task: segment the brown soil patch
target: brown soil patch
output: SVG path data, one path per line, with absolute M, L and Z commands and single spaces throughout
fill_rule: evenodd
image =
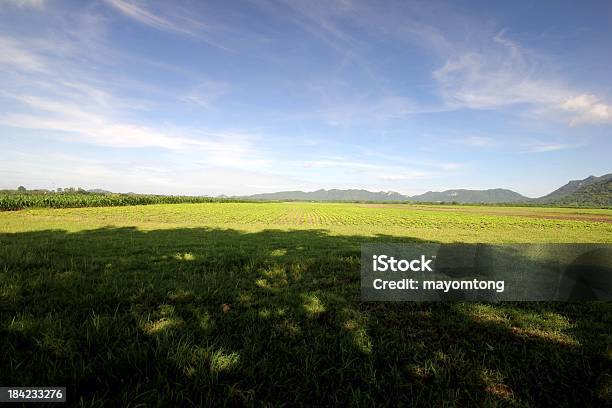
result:
M 396 208 L 414 211 L 430 211 L 437 212 L 441 211 L 448 212 L 468 213 L 488 215 L 511 216 L 546 219 L 553 219 L 575 221 L 586 221 L 595 222 L 612 223 L 612 217 L 604 215 L 590 214 L 545 213 L 534 213 L 529 211 L 519 210 L 501 210 L 481 208 L 451 208 L 443 207 L 439 208 L 415 206 L 396 204 L 362 204 L 359 206 L 374 208 Z

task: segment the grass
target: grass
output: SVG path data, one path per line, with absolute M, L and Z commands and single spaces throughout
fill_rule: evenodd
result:
M 506 210 L 499 214 L 471 206 L 469 211 L 431 207 L 296 203 L 209 203 L 106 208 L 40 209 L 0 213 L 0 385 L 66 385 L 70 404 L 86 406 L 312 405 L 527 406 L 602 406 L 612 401 L 612 305 L 608 303 L 368 303 L 359 301 L 359 249 L 362 242 L 612 242 L 611 210 L 527 209 L 529 216 Z M 569 214 L 582 219 L 563 219 Z

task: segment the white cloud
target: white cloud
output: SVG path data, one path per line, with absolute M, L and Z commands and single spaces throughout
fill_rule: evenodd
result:
M 192 35 L 194 34 L 183 27 L 164 18 L 154 14 L 145 8 L 137 5 L 128 1 L 118 0 L 103 0 L 108 4 L 114 7 L 126 15 L 146 25 L 159 29 L 178 32 L 184 34 Z
M 433 75 L 440 85 L 442 93 L 450 107 L 459 108 L 486 109 L 513 104 L 526 103 L 546 104 L 558 101 L 565 95 L 565 91 L 557 85 L 547 81 L 534 78 L 529 67 L 524 64 L 521 57 L 512 50 L 505 55 L 497 56 L 489 56 L 479 53 L 469 52 L 448 60 L 442 67 L 434 71 Z
M 582 146 L 581 144 L 576 144 L 562 143 L 542 141 L 535 141 L 524 145 L 523 153 L 541 153 L 572 149 Z
M 573 126 L 585 123 L 599 123 L 612 122 L 612 106 L 604 103 L 595 95 L 583 94 L 578 96 L 567 99 L 560 105 L 561 109 L 572 112 L 575 112 L 577 116 L 572 119 L 570 123 Z
M 20 128 L 46 130 L 65 140 L 117 148 L 159 148 L 177 151 L 182 150 L 197 151 L 206 160 L 199 160 L 200 164 L 242 168 L 264 168 L 269 162 L 257 157 L 252 135 L 230 132 L 204 133 L 198 130 L 175 128 L 160 129 L 118 120 L 110 116 L 85 110 L 76 105 L 30 96 L 28 97 L 18 97 L 20 101 L 33 109 L 36 113 L 24 114 L 6 114 L 0 117 L 0 124 Z M 192 135 L 200 137 L 185 136 Z
M 58 116 L 49 116 L 25 114 L 10 114 L 0 117 L 0 124 L 19 128 L 44 130 L 54 132 L 63 132 L 68 133 L 64 139 L 104 146 L 126 148 L 137 148 L 156 147 L 170 149 L 181 149 L 197 142 L 187 139 L 171 137 L 150 128 L 136 125 L 111 122 L 100 116 L 93 115 L 80 111 L 74 111 Z M 93 120 L 84 120 L 88 116 Z
M 600 123 L 612 121 L 612 106 L 601 101 L 599 97 L 580 93 L 551 76 L 541 60 L 535 53 L 506 38 L 503 31 L 493 38 L 494 47 L 489 47 L 480 52 L 468 51 L 447 59 L 444 65 L 433 72 L 434 79 L 438 82 L 443 97 L 450 108 L 491 109 L 513 105 L 525 104 L 537 110 L 560 116 L 572 126 L 588 123 Z
M 44 8 L 45 2 L 45 0 L 2 0 L 1 2 L 0 0 L 0 5 L 5 4 L 9 4 L 22 8 L 30 7 L 31 8 L 41 9 Z
M 561 106 L 563 109 L 573 111 L 581 111 L 590 109 L 594 105 L 600 100 L 597 97 L 593 95 L 584 94 L 576 97 L 571 98 L 562 103 Z
M 353 46 L 354 42 L 353 38 L 339 26 L 337 20 L 351 10 L 350 8 L 338 2 L 333 2 L 325 1 L 321 2 L 314 1 L 306 3 L 300 1 L 282 0 L 274 4 L 271 2 L 257 0 L 252 1 L 263 9 L 283 19 L 289 19 L 291 23 L 300 27 L 305 31 L 322 40 L 329 46 L 338 50 L 346 49 L 347 46 Z
M 35 145 L 28 152 L 16 151 L 7 151 L 6 159 L 0 162 L 0 171 L 4 176 L 0 181 L 0 188 L 13 188 L 19 185 L 23 185 L 29 188 L 54 188 L 71 186 L 89 188 L 101 188 L 117 192 L 125 192 L 199 195 L 206 194 L 215 195 L 222 194 L 246 194 L 269 191 L 268 187 L 281 185 L 303 187 L 303 182 L 284 176 L 267 174 L 260 171 L 226 167 L 204 168 L 186 159 L 178 164 L 174 161 L 165 161 L 161 156 L 149 159 L 142 157 L 128 160 L 108 157 L 103 160 L 55 152 L 48 148 L 39 151 Z
M 19 41 L 6 37 L 0 37 L 0 66 L 13 69 L 17 69 L 21 71 L 32 72 L 43 72 L 47 70 L 47 66 L 41 58 L 34 53 L 27 49 L 26 45 Z
M 568 85 L 559 73 L 553 62 L 543 55 L 510 39 L 503 29 L 492 36 L 486 27 L 474 28 L 474 23 L 480 23 L 445 6 L 405 2 L 401 7 L 385 9 L 372 7 L 366 2 L 354 2 L 348 7 L 337 4 L 315 3 L 303 6 L 296 2 L 285 2 L 298 17 L 300 24 L 310 32 L 325 39 L 329 45 L 356 59 L 363 53 L 360 41 L 343 29 L 347 21 L 391 36 L 396 41 L 408 41 L 423 47 L 445 59 L 444 64 L 432 73 L 444 101 L 444 106 L 429 107 L 414 103 L 404 96 L 389 96 L 362 98 L 354 98 L 347 102 L 333 101 L 332 106 L 325 110 L 329 123 L 335 125 L 349 124 L 360 118 L 386 119 L 403 117 L 411 114 L 459 109 L 496 109 L 524 105 L 532 112 L 544 113 L 564 121 L 572 126 L 590 123 L 608 123 L 612 121 L 612 105 L 595 96 L 588 106 L 578 107 L 568 107 L 564 101 L 582 97 L 584 90 Z M 374 66 L 366 61 L 362 67 L 376 83 L 380 82 L 375 74 Z M 445 23 L 444 27 L 428 23 L 437 12 L 436 23 Z
M 108 4 L 125 15 L 141 23 L 157 29 L 184 35 L 201 40 L 213 46 L 226 50 L 229 49 L 218 41 L 214 40 L 211 31 L 211 27 L 200 20 L 194 19 L 185 14 L 178 13 L 178 7 L 172 3 L 170 8 L 163 12 L 164 17 L 149 8 L 150 4 L 145 2 L 141 2 L 124 0 L 103 0 Z
M 0 68 L 6 68 L 6 75 L 0 78 L 1 89 L 0 96 L 13 103 L 5 105 L 0 113 L 0 124 L 16 128 L 44 130 L 46 137 L 113 148 L 158 148 L 173 151 L 197 151 L 201 160 L 209 165 L 247 169 L 264 168 L 270 163 L 261 158 L 254 136 L 245 132 L 224 130 L 214 131 L 188 128 L 170 123 L 161 125 L 138 119 L 142 110 L 150 102 L 137 100 L 117 92 L 121 87 L 133 90 L 134 83 L 122 83 L 113 74 L 99 77 L 99 70 L 83 70 L 81 61 L 89 48 L 73 47 L 72 37 L 56 37 L 57 48 L 63 51 L 57 55 L 48 52 L 49 43 L 38 39 L 16 39 L 8 37 L 0 37 Z M 225 86 L 220 83 L 199 80 L 201 84 L 192 95 L 196 99 L 191 102 L 211 103 L 225 91 Z
M 215 102 L 228 93 L 230 87 L 226 82 L 208 81 L 203 81 L 199 86 L 194 87 L 191 91 L 181 98 L 184 101 L 200 107 L 206 110 L 210 110 L 214 108 Z

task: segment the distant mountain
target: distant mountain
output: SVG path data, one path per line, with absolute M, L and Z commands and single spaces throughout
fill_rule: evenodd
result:
M 425 202 L 446 202 L 469 203 L 506 203 L 525 202 L 531 199 L 511 190 L 503 189 L 475 190 L 457 189 L 455 190 L 448 190 L 441 192 L 434 192 L 430 191 L 423 194 L 410 197 L 410 201 Z
M 383 192 L 372 192 L 365 190 L 345 190 L 333 189 L 331 190 L 319 190 L 311 192 L 295 191 L 289 191 L 273 193 L 258 194 L 240 198 L 256 200 L 284 200 L 307 201 L 404 201 L 431 202 L 485 203 L 507 203 L 525 201 L 530 199 L 510 190 L 501 189 L 485 190 L 450 190 L 442 192 L 428 192 L 424 194 L 410 197 L 393 191 Z
M 498 204 L 521 203 L 535 205 L 605 208 L 612 208 L 612 172 L 599 177 L 590 176 L 582 180 L 573 180 L 545 196 L 537 198 L 529 198 L 511 190 L 501 188 L 484 190 L 453 189 L 440 192 L 429 191 L 423 194 L 412 196 L 408 196 L 392 191 L 386 191 L 373 192 L 361 189 L 332 189 L 328 190 L 322 189 L 310 192 L 298 191 L 289 191 L 258 194 L 247 196 L 227 196 L 222 194 L 217 197 L 244 200 L 279 201 L 335 201 L 358 202 L 417 202 L 475 204 Z M 64 193 L 75 193 L 115 194 L 109 191 L 97 188 L 86 190 L 71 187 L 63 189 Z M 43 189 L 31 190 L 23 189 L 29 193 L 47 193 L 54 192 Z M 0 190 L 0 193 L 14 193 L 22 190 Z M 132 195 L 138 195 L 131 192 L 123 194 Z
M 289 191 L 273 193 L 256 194 L 240 198 L 256 200 L 284 200 L 307 201 L 406 201 L 410 198 L 399 193 L 391 191 L 385 192 L 371 192 L 366 190 L 354 189 L 343 190 L 335 189 L 327 190 L 321 189 L 313 192 L 293 191 Z
M 552 201 L 553 204 L 558 205 L 570 206 L 589 207 L 612 207 L 612 173 L 601 177 L 590 177 L 584 180 L 585 183 L 573 192 L 564 195 Z
M 612 179 L 612 173 L 598 177 L 590 176 L 582 180 L 572 180 L 563 186 L 547 195 L 539 198 L 535 200 L 536 202 L 549 203 L 563 202 L 571 196 L 575 197 L 576 200 L 579 195 L 573 196 L 580 191 L 592 185 L 604 182 L 603 186 L 605 189 L 605 182 Z M 594 190 L 598 190 L 596 186 Z
M 365 190 L 353 189 L 345 190 L 335 189 L 327 190 L 323 189 L 311 192 L 292 191 L 258 194 L 236 198 L 252 200 L 293 201 L 337 201 L 410 202 L 442 202 L 449 203 L 454 202 L 463 204 L 476 203 L 494 204 L 511 203 L 521 203 L 590 207 L 612 207 L 612 173 L 599 177 L 591 176 L 583 180 L 573 180 L 560 188 L 545 196 L 538 198 L 529 198 L 511 190 L 498 188 L 499 189 L 477 190 L 457 189 L 438 192 L 430 191 L 426 193 L 410 197 L 393 191 L 383 192 L 372 192 Z

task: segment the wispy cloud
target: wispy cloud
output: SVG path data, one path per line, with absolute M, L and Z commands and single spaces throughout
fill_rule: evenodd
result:
M 458 36 L 438 23 L 454 20 L 455 30 L 461 26 L 469 27 L 474 22 L 446 8 L 431 5 L 425 6 L 408 2 L 390 12 L 361 1 L 304 4 L 290 0 L 273 3 L 261 0 L 254 0 L 261 7 L 273 13 L 288 15 L 298 26 L 348 57 L 373 79 L 373 83 L 381 89 L 375 94 L 350 95 L 349 100 L 323 98 L 322 115 L 329 124 L 347 126 L 369 119 L 378 121 L 406 117 L 411 115 L 462 109 L 484 110 L 523 107 L 558 118 L 573 126 L 584 124 L 610 122 L 612 106 L 599 97 L 587 107 L 569 107 L 565 102 L 585 94 L 583 90 L 567 85 L 566 80 L 555 70 L 552 61 L 537 51 L 525 47 L 509 38 L 505 30 L 491 33 L 487 28 L 469 30 Z M 380 67 L 364 57 L 363 40 L 347 27 L 358 26 L 371 32 L 389 36 L 396 40 L 419 45 L 443 59 L 444 63 L 431 73 L 443 103 L 424 105 L 401 93 L 385 91 L 381 74 L 377 72 Z M 431 14 L 451 12 L 453 18 L 432 20 Z M 464 37 L 471 37 L 467 43 Z
M 209 110 L 213 108 L 216 101 L 228 93 L 230 89 L 230 85 L 225 82 L 214 81 L 206 80 L 193 88 L 181 98 L 185 102 L 193 104 L 204 109 Z
M 139 148 L 156 147 L 168 149 L 179 149 L 200 144 L 195 140 L 169 136 L 163 133 L 145 126 L 114 122 L 100 115 L 89 113 L 66 106 L 67 110 L 58 115 L 25 114 L 8 114 L 0 117 L 0 123 L 4 125 L 19 128 L 45 130 L 49 132 L 63 132 L 62 139 L 102 146 L 126 148 Z
M 506 38 L 505 32 L 501 31 L 493 37 L 492 43 L 485 52 L 468 51 L 448 59 L 444 65 L 433 72 L 434 79 L 439 83 L 441 93 L 448 106 L 455 109 L 467 108 L 474 109 L 492 109 L 523 104 L 564 118 L 566 122 L 573 126 L 589 123 L 602 123 L 612 121 L 612 107 L 596 96 L 584 94 L 564 84 L 563 80 L 551 74 L 537 54 Z
M 427 173 L 431 174 L 440 172 L 440 170 L 451 171 L 461 169 L 465 165 L 464 163 L 443 161 L 422 159 L 422 158 L 411 157 L 410 162 L 412 165 L 421 168 L 423 173 Z M 387 166 L 394 167 L 403 167 L 403 165 L 406 161 L 406 156 L 404 156 L 382 152 L 371 148 L 366 149 L 362 149 L 364 156 L 371 158 L 375 158 L 377 162 L 387 163 Z
M 532 61 L 532 56 L 525 52 L 516 44 L 504 38 L 502 33 L 498 33 L 493 40 L 493 45 L 488 47 L 487 52 L 477 52 L 469 51 L 448 59 L 443 66 L 433 72 L 433 77 L 440 85 L 442 93 L 449 106 L 457 108 L 487 109 L 507 105 L 522 103 L 536 103 L 540 104 L 553 103 L 561 99 L 566 91 L 559 85 L 553 83 L 549 80 L 539 79 L 536 70 L 536 61 Z
M 156 28 L 169 31 L 173 31 L 178 33 L 196 36 L 195 33 L 167 19 L 154 14 L 143 6 L 139 6 L 132 2 L 120 0 L 104 0 L 107 4 L 111 5 L 124 14 L 142 23 L 150 26 Z
M 342 56 L 342 61 L 338 68 L 357 68 L 367 75 L 372 83 L 378 85 L 380 80 L 373 63 L 364 56 L 364 43 L 352 34 L 346 27 L 347 22 L 356 22 L 363 11 L 361 5 L 351 1 L 314 1 L 306 3 L 293 0 L 251 0 L 252 3 L 258 5 L 260 9 L 282 21 L 290 20 L 291 24 L 302 29 L 312 37 L 317 39 Z
M 7 0 L 0 5 L 4 26 L 0 33 L 0 125 L 11 127 L 1 147 L 20 147 L 25 153 L 40 142 L 39 157 L 52 158 L 44 150 L 63 149 L 101 159 L 92 163 L 65 159 L 82 172 L 76 180 L 111 178 L 118 186 L 127 186 L 120 174 L 138 170 L 132 185 L 145 184 L 159 191 L 203 191 L 189 186 L 211 186 L 225 192 L 253 189 L 348 187 L 391 189 L 433 188 L 469 177 L 494 179 L 495 174 L 514 165 L 511 158 L 518 157 L 527 165 L 514 175 L 518 178 L 534 170 L 528 163 L 539 163 L 560 152 L 584 146 L 599 167 L 597 146 L 607 147 L 604 130 L 571 127 L 612 123 L 612 109 L 607 78 L 584 78 L 584 70 L 542 39 L 531 42 L 539 33 L 520 24 L 501 32 L 494 17 L 484 22 L 482 12 L 470 13 L 471 6 L 405 1 L 388 3 L 385 7 L 363 0 L 336 1 L 252 0 L 240 5 L 189 1 L 104 0 L 102 4 Z M 62 170 L 53 173 L 51 164 L 43 163 L 29 174 L 71 177 L 70 166 L 55 165 Z M 602 66 L 607 60 L 596 55 L 592 64 Z M 220 52 L 207 44 L 232 51 Z M 144 157 L 155 155 L 159 164 Z M 28 175 L 25 163 L 18 169 Z
M 365 123 L 380 123 L 404 118 L 419 113 L 436 111 L 436 107 L 424 106 L 406 95 L 392 89 L 387 89 L 376 87 L 372 88 L 367 84 L 356 84 L 348 83 L 342 78 L 322 78 L 305 85 L 307 92 L 316 102 L 317 109 L 313 110 L 310 115 L 332 126 L 348 127 Z
M 384 181 L 406 181 L 435 176 L 434 172 L 421 169 L 411 168 L 404 166 L 378 164 L 339 158 L 338 159 L 331 158 L 323 160 L 315 160 L 304 162 L 303 167 L 316 170 L 323 169 L 331 169 L 349 174 L 353 177 L 357 176 L 370 178 L 375 180 Z
M 570 149 L 574 149 L 583 146 L 582 144 L 577 144 L 553 142 L 539 141 L 535 141 L 523 145 L 522 153 L 542 153 L 551 152 Z
M 27 72 L 44 72 L 48 68 L 43 59 L 38 56 L 26 48 L 25 44 L 17 40 L 7 37 L 0 36 L 0 65 L 5 67 Z
M 570 121 L 570 125 L 574 126 L 586 123 L 612 123 L 612 106 L 601 101 L 597 96 L 589 94 L 583 94 L 567 99 L 559 106 L 564 110 L 575 113 L 577 115 Z
M 141 23 L 157 29 L 188 36 L 201 40 L 213 46 L 223 49 L 228 50 L 228 48 L 219 42 L 213 39 L 211 33 L 211 27 L 200 20 L 193 19 L 187 15 L 178 12 L 178 7 L 172 7 L 164 12 L 163 16 L 153 11 L 148 3 L 125 0 L 105 0 L 103 1 L 128 17 L 133 19 Z
M 378 96 L 364 95 L 364 96 L 356 98 L 351 101 L 344 98 L 338 99 L 337 97 L 332 100 L 327 102 L 320 112 L 320 115 L 326 120 L 328 124 L 335 126 L 349 126 L 366 121 L 383 121 L 391 119 L 398 119 L 417 112 L 415 107 L 411 100 L 405 97 L 393 95 L 383 96 Z
M 14 188 L 14 185 L 24 185 L 30 188 L 42 187 L 51 188 L 74 186 L 109 189 L 120 192 L 183 194 L 243 194 L 270 191 L 271 186 L 280 186 L 307 187 L 302 181 L 288 177 L 269 174 L 256 170 L 249 170 L 233 167 L 212 167 L 185 160 L 179 163 L 158 156 L 150 158 L 144 157 L 131 159 L 117 158 L 94 159 L 72 154 L 61 153 L 48 148 L 41 151 L 35 145 L 27 151 L 8 151 L 6 157 L 0 164 L 0 173 L 5 175 L 10 174 L 12 182 L 7 183 L 7 177 L 0 178 L 0 188 Z
M 277 15 L 284 19 L 290 19 L 292 23 L 296 24 L 305 31 L 325 42 L 329 46 L 338 50 L 346 49 L 347 46 L 355 46 L 355 39 L 341 27 L 338 21 L 350 14 L 351 9 L 350 2 L 325 2 L 315 1 L 308 3 L 304 3 L 299 1 L 289 0 L 270 1 L 262 0 L 251 0 L 261 8 L 272 14 Z
M 2 3 L 11 5 L 16 6 L 22 8 L 28 8 L 43 9 L 45 5 L 45 0 L 3 0 L 1 4 L 0 2 L 0 8 L 2 5 Z
M 17 128 L 38 129 L 53 133 L 46 133 L 65 140 L 116 148 L 158 148 L 178 151 L 183 150 L 196 151 L 207 160 L 199 160 L 200 164 L 207 164 L 211 166 L 220 166 L 250 168 L 262 168 L 270 162 L 257 157 L 253 136 L 234 132 L 212 132 L 206 133 L 199 130 L 170 127 L 163 129 L 122 121 L 105 113 L 86 110 L 79 105 L 32 96 L 17 96 L 16 98 L 35 112 L 27 114 L 12 113 L 0 116 L 0 124 Z
M 149 101 L 136 99 L 115 93 L 123 81 L 107 73 L 102 79 L 95 75 L 95 71 L 80 69 L 79 64 L 87 55 L 88 48 L 75 47 L 71 36 L 54 38 L 57 48 L 63 51 L 57 55 L 47 52 L 50 45 L 38 39 L 0 38 L 0 67 L 5 73 L 0 82 L 3 88 L 0 96 L 11 102 L 0 111 L 0 124 L 16 128 L 43 130 L 47 138 L 115 148 L 154 148 L 172 151 L 186 151 L 199 152 L 200 160 L 208 165 L 250 169 L 263 168 L 269 163 L 260 157 L 254 135 L 234 130 L 209 130 L 171 123 L 160 125 L 139 119 L 140 110 L 148 108 Z M 187 99 L 192 103 L 208 106 L 225 92 L 227 87 L 221 83 L 201 80 Z M 102 40 L 90 38 L 91 42 Z M 98 34 L 105 34 L 102 29 Z

